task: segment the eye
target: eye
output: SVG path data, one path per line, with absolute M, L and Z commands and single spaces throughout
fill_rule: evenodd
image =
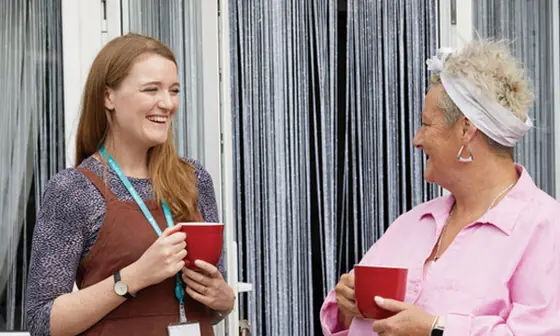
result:
M 176 94 L 177 94 L 181 91 L 180 90 L 179 88 L 174 88 L 176 89 L 173 89 L 170 91 Z
M 142 92 L 156 92 L 157 90 L 157 88 L 155 87 L 149 87 L 144 89 L 143 88 Z

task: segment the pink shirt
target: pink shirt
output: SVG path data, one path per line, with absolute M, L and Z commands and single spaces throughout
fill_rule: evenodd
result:
M 454 200 L 452 196 L 445 196 L 420 205 L 398 218 L 364 256 L 360 264 L 404 267 L 409 269 L 405 302 L 414 304 L 429 313 L 446 318 L 445 335 L 458 336 L 477 335 L 503 336 L 507 335 L 528 336 L 560 336 L 560 204 L 537 187 L 522 166 L 516 166 L 521 175 L 519 180 L 506 197 L 480 219 L 464 228 L 437 262 L 424 273 L 424 262 L 431 252 L 448 216 Z M 348 330 L 342 330 L 338 322 L 338 311 L 334 291 L 331 291 L 323 304 L 320 315 L 324 335 L 378 335 L 372 331 L 372 321 L 355 318 Z

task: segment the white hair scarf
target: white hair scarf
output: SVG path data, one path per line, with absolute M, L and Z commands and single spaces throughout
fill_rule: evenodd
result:
M 483 94 L 475 85 L 471 83 L 465 78 L 457 78 L 446 76 L 444 69 L 444 65 L 447 57 L 456 50 L 449 48 L 442 48 L 437 51 L 436 55 L 426 61 L 429 70 L 435 75 L 439 75 L 442 83 L 447 93 L 465 116 L 479 129 L 490 138 L 502 145 L 508 147 L 513 147 L 533 125 L 532 121 L 528 116 L 524 123 L 510 111 L 497 102 Z

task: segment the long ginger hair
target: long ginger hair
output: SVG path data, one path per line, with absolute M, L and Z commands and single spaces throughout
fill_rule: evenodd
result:
M 128 34 L 112 40 L 106 44 L 96 57 L 89 72 L 82 99 L 81 112 L 77 133 L 76 144 L 76 167 L 85 159 L 96 153 L 104 143 L 109 132 L 110 123 L 104 100 L 107 88 L 117 89 L 129 73 L 134 63 L 141 55 L 152 54 L 161 56 L 177 64 L 173 52 L 161 42 L 153 38 L 136 34 Z M 194 220 L 199 217 L 197 205 L 198 195 L 196 183 L 195 168 L 190 164 L 180 159 L 175 150 L 173 135 L 173 129 L 171 128 L 167 139 L 164 143 L 151 148 L 148 153 L 148 164 L 153 186 L 154 198 L 159 202 L 164 199 L 172 211 L 175 220 L 182 221 Z

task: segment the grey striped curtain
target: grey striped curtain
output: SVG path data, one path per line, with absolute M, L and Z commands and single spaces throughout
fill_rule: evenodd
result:
M 516 148 L 516 159 L 526 167 L 538 186 L 551 195 L 556 197 L 555 151 L 555 142 L 554 125 L 555 121 L 554 98 L 554 91 L 555 85 L 552 74 L 553 64 L 553 47 L 552 22 L 560 18 L 553 18 L 552 3 L 558 0 L 473 0 L 473 23 L 476 31 L 480 36 L 498 39 L 507 39 L 511 41 L 514 54 L 520 58 L 527 69 L 536 92 L 536 100 L 530 115 L 534 120 L 535 128 L 528 133 Z
M 55 173 L 64 168 L 64 112 L 63 108 L 61 2 L 49 0 L 7 0 L 0 4 L 0 78 L 0 113 L 3 121 L 0 125 L 0 211 L 2 218 L 0 225 L 0 331 L 13 330 L 23 330 L 25 326 L 24 303 L 27 268 L 35 217 L 46 183 Z
M 348 271 L 397 216 L 417 204 L 438 195 L 440 190 L 423 182 L 424 157 L 411 144 L 413 134 L 418 127 L 427 83 L 425 60 L 434 53 L 437 43 L 437 1 L 380 0 L 376 1 L 293 0 L 289 1 L 257 0 L 230 0 L 232 92 L 232 109 L 234 125 L 237 233 L 240 278 L 254 284 L 254 291 L 242 302 L 242 316 L 248 318 L 255 335 L 304 335 L 321 334 L 318 322 L 319 308 L 328 290 L 333 288 L 340 274 Z

